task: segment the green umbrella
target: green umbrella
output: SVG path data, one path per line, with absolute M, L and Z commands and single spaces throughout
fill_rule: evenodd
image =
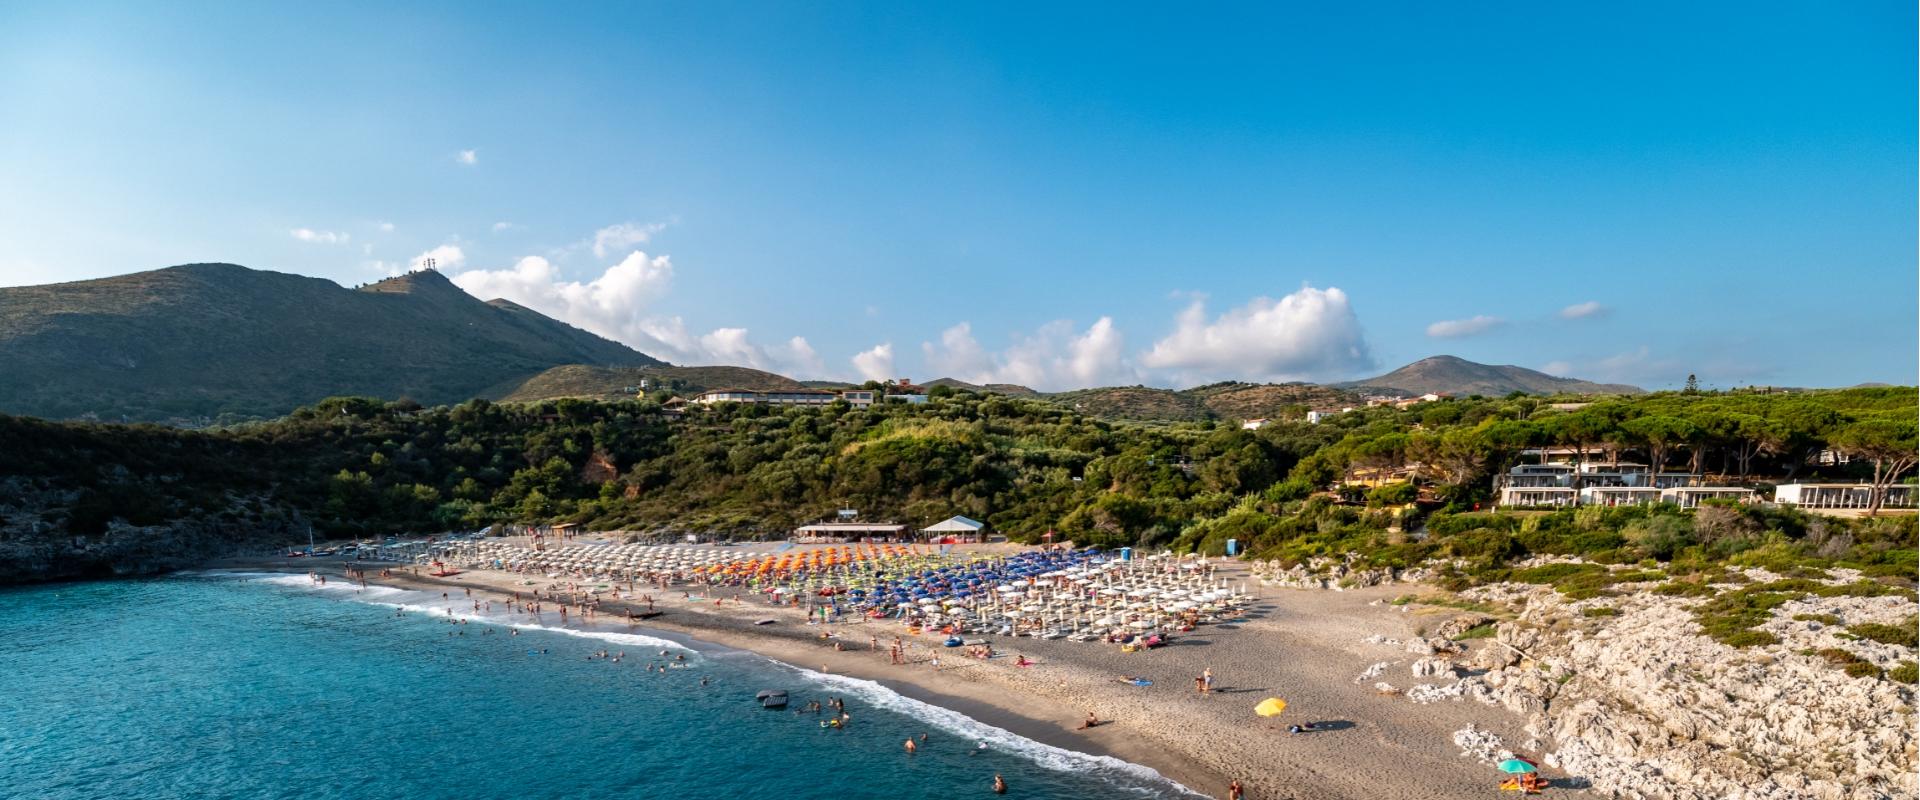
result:
M 1523 760 L 1515 758 L 1506 760 L 1500 763 L 1497 767 L 1502 771 L 1508 773 L 1529 773 L 1534 772 L 1538 769 L 1535 765 Z

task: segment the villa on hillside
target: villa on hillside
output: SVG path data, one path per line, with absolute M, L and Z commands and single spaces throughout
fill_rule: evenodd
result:
M 733 389 L 718 389 L 703 392 L 693 398 L 691 403 L 707 405 L 729 402 L 795 406 L 819 406 L 842 400 L 857 407 L 871 406 L 875 401 L 876 392 L 869 390 L 847 390 L 838 392 L 825 390 L 801 389 L 768 391 Z
M 1648 465 L 1623 462 L 1581 462 L 1577 463 L 1533 463 L 1517 465 L 1494 479 L 1498 507 L 1546 507 L 1643 505 L 1669 501 L 1686 508 L 1696 508 L 1705 500 L 1718 499 L 1742 502 L 1753 500 L 1754 490 L 1745 487 L 1703 485 L 1700 476 L 1689 473 L 1655 472 Z
M 1864 483 L 1794 483 L 1780 485 L 1775 488 L 1774 502 L 1810 510 L 1865 510 L 1871 507 L 1872 486 Z M 1916 507 L 1916 488 L 1914 484 L 1895 484 L 1887 488 L 1882 508 L 1891 509 L 1910 509 Z

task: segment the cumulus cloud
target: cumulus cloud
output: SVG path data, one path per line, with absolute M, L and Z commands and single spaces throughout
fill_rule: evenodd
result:
M 891 343 L 883 343 L 857 354 L 850 361 L 862 378 L 868 380 L 884 381 L 898 377 L 894 364 L 893 347 Z
M 658 298 L 672 278 L 673 268 L 668 256 L 651 257 L 636 250 L 593 280 L 585 283 L 563 279 L 557 266 L 542 256 L 523 257 L 512 268 L 497 270 L 471 270 L 454 275 L 452 281 L 477 297 L 506 299 L 602 335 L 625 341 L 645 335 L 638 315 L 652 299 Z
M 396 226 L 392 222 L 383 222 L 376 223 L 376 227 L 383 232 L 390 233 L 394 231 Z
M 290 231 L 291 236 L 299 241 L 324 244 L 336 244 L 347 243 L 350 239 L 350 235 L 344 232 L 322 231 L 305 228 L 297 228 Z
M 1603 316 L 1610 310 L 1597 301 L 1587 301 L 1565 307 L 1558 313 L 1561 318 L 1570 320 L 1591 318 Z
M 621 250 L 634 245 L 648 242 L 653 235 L 667 228 L 667 223 L 652 223 L 642 224 L 629 222 L 612 225 L 596 231 L 591 241 L 591 249 L 596 257 L 605 258 L 608 252 Z
M 1124 338 L 1110 317 L 1102 317 L 1082 332 L 1066 320 L 1050 322 L 1029 335 L 1017 335 L 1012 345 L 998 353 L 990 353 L 975 340 L 969 323 L 963 322 L 943 331 L 940 343 L 924 342 L 921 346 L 928 366 L 936 372 L 973 383 L 1015 383 L 1045 390 L 1053 390 L 1136 381 L 1140 375 L 1124 357 Z
M 482 299 L 503 298 L 668 361 L 685 364 L 727 364 L 811 377 L 825 376 L 826 370 L 821 358 L 804 337 L 795 336 L 783 343 L 763 345 L 753 341 L 746 327 L 721 327 L 703 334 L 691 331 L 681 316 L 657 314 L 654 307 L 669 292 L 675 269 L 669 255 L 651 256 L 637 249 L 590 281 L 568 280 L 555 263 L 541 256 L 525 256 L 509 268 L 496 270 L 476 269 L 452 275 L 453 283 Z
M 460 151 L 455 155 L 455 159 L 459 164 L 470 166 L 477 164 L 477 149 L 465 149 Z
M 492 223 L 491 229 L 493 233 L 501 233 L 512 229 L 518 226 L 511 222 L 503 221 Z
M 1374 364 L 1357 317 L 1346 294 L 1338 288 L 1320 289 L 1305 287 L 1278 300 L 1262 297 L 1210 319 L 1203 299 L 1196 299 L 1177 317 L 1175 330 L 1139 357 L 1146 368 L 1172 371 L 1185 380 L 1232 378 L 1284 381 L 1326 376 L 1343 376 Z
M 1502 325 L 1504 321 L 1496 317 L 1484 315 L 1479 315 L 1465 319 L 1437 321 L 1426 327 L 1426 335 L 1435 338 L 1461 338 L 1482 334 Z
M 461 248 L 456 245 L 448 244 L 439 246 L 415 256 L 410 262 L 410 269 L 420 269 L 427 266 L 426 262 L 431 258 L 435 269 L 442 271 L 458 270 L 465 262 L 465 255 Z

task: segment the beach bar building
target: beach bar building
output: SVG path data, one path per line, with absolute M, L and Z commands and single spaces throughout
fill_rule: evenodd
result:
M 926 534 L 930 540 L 946 543 L 976 543 L 985 541 L 986 524 L 963 516 L 956 516 L 922 529 L 921 533 Z
M 897 542 L 903 540 L 908 526 L 891 523 L 833 522 L 824 522 L 800 526 L 793 531 L 792 540 L 798 543 L 833 543 L 857 541 Z

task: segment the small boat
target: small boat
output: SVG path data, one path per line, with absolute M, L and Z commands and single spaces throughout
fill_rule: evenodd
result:
M 783 690 L 762 690 L 756 694 L 756 699 L 765 709 L 782 709 L 788 704 L 788 694 Z

